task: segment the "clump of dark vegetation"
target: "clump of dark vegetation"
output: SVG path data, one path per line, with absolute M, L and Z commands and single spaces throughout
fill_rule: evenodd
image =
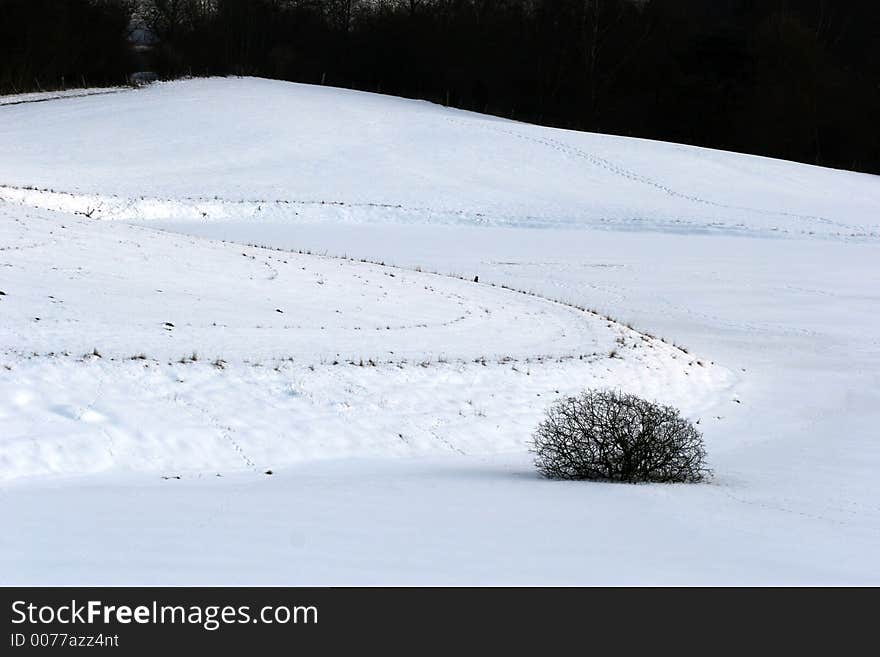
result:
M 199 357 L 198 352 L 194 351 L 188 356 L 184 356 L 179 359 L 177 363 L 183 364 L 194 363 L 199 361 Z
M 579 479 L 620 482 L 697 482 L 705 479 L 711 474 L 706 464 L 706 454 L 701 434 L 677 409 L 652 402 L 630 394 L 604 390 L 587 390 L 577 396 L 566 397 L 549 408 L 547 415 L 534 434 L 532 448 L 537 469 L 546 477 L 560 479 Z

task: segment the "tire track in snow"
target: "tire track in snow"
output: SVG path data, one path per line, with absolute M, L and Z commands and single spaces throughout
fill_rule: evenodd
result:
M 521 215 L 487 212 L 476 209 L 416 206 L 390 203 L 292 199 L 225 199 L 217 197 L 183 197 L 172 199 L 147 197 L 127 198 L 112 194 L 78 193 L 22 186 L 0 184 L 0 200 L 28 207 L 84 216 L 92 220 L 150 221 L 155 219 L 189 221 L 256 220 L 300 215 L 293 208 L 337 208 L 387 212 L 380 215 L 382 222 L 413 223 L 412 216 L 418 216 L 421 223 L 448 225 L 479 225 L 542 228 L 553 227 L 637 227 L 641 229 L 666 231 L 687 230 L 712 231 L 740 234 L 763 234 L 777 236 L 790 234 L 831 238 L 877 239 L 880 233 L 822 217 L 728 205 L 685 194 L 612 164 L 611 173 L 617 172 L 635 182 L 649 185 L 672 196 L 710 207 L 774 217 L 813 221 L 828 227 L 839 228 L 837 232 L 817 232 L 808 228 L 770 227 L 749 226 L 739 222 L 720 220 L 697 221 L 673 217 L 650 217 L 640 216 L 596 217 Z M 544 141 L 509 131 L 498 131 L 504 134 L 548 146 Z M 581 155 L 575 155 L 592 163 L 608 161 L 575 148 Z M 376 221 L 369 216 L 358 221 Z M 315 221 L 313 216 L 304 221 Z
M 119 88 L 93 89 L 86 89 L 68 92 L 40 92 L 32 94 L 25 94 L 6 96 L 0 97 L 0 108 L 25 104 L 39 103 L 58 100 L 115 94 L 136 91 L 137 89 L 133 87 L 121 87 Z

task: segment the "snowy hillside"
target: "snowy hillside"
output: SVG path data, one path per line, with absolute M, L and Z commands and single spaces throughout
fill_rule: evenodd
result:
M 627 386 L 699 410 L 732 380 L 724 368 L 696 361 L 675 347 L 589 312 L 519 292 L 443 276 L 341 259 L 246 247 L 160 233 L 141 228 L 0 206 L 3 267 L 0 327 L 3 341 L 0 407 L 5 432 L 0 461 L 0 478 L 37 474 L 90 472 L 120 467 L 166 474 L 274 466 L 308 458 L 429 452 L 488 453 L 521 448 L 547 400 L 589 383 Z
M 159 84 L 137 90 L 62 98 L 8 97 L 0 102 L 0 521 L 14 530 L 0 539 L 0 583 L 878 583 L 880 435 L 880 179 L 871 176 L 664 143 L 547 129 L 392 97 L 254 79 L 211 79 Z M 526 448 L 532 430 L 553 399 L 591 386 L 619 388 L 678 406 L 704 433 L 715 478 L 708 485 L 630 486 L 543 481 L 534 474 Z
M 0 198 L 125 218 L 167 218 L 274 217 L 296 221 L 333 219 L 533 226 L 601 225 L 761 233 L 876 235 L 880 230 L 875 177 L 670 144 L 548 129 L 386 96 L 256 79 L 211 79 L 157 85 L 133 92 L 4 107 L 0 133 L 5 155 L 0 162 L 0 186 L 48 188 L 84 197 L 51 197 L 0 189 Z

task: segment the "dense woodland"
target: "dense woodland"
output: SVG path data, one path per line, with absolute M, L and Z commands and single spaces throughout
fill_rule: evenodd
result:
M 880 173 L 880 7 L 873 0 L 0 0 L 0 93 L 123 83 L 134 70 L 145 67 L 129 45 L 132 19 L 148 27 L 157 40 L 146 65 L 161 76 L 241 74 L 339 86 L 419 98 L 546 125 L 668 140 Z

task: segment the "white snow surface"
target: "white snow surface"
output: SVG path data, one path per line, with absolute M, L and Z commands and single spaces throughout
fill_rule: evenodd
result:
M 118 224 L 0 206 L 3 259 L 1 334 L 4 441 L 0 461 L 0 478 L 124 469 L 172 473 L 271 467 L 309 458 L 446 451 L 481 454 L 521 448 L 544 405 L 585 385 L 625 386 L 699 410 L 735 380 L 725 368 L 697 360 L 673 346 L 590 312 L 528 294 L 444 276 L 343 259 L 245 247 Z
M 144 89 L 24 102 L 0 98 L 0 522 L 0 583 L 525 584 L 863 584 L 880 582 L 880 434 L 880 181 L 877 177 L 685 146 L 537 127 L 392 97 L 253 79 L 209 79 L 151 85 Z M 707 485 L 632 485 L 542 481 L 531 469 L 527 441 L 548 403 L 586 387 L 615 387 L 679 406 L 704 432 L 714 477 Z
M 160 84 L 126 92 L 4 107 L 0 127 L 4 156 L 0 162 L 0 185 L 60 191 L 58 199 L 24 194 L 24 202 L 93 211 L 94 215 L 128 218 L 239 218 L 325 221 L 331 219 L 531 226 L 603 226 L 807 235 L 878 236 L 876 177 L 750 156 L 644 140 L 549 129 L 387 96 L 257 79 L 206 79 Z M 19 201 L 24 190 L 11 189 L 4 197 Z

